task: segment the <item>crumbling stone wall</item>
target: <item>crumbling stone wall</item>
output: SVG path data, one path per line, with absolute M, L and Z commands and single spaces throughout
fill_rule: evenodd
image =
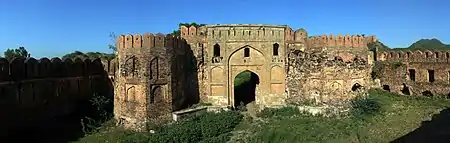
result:
M 448 95 L 450 92 L 449 83 L 450 85 L 450 70 L 449 66 L 450 56 L 450 51 L 421 51 L 418 50 L 414 51 L 383 51 L 377 53 L 377 58 L 379 61 L 381 70 L 379 79 L 383 88 L 390 91 L 406 95 L 424 95 L 428 96 L 435 95 Z
M 373 62 L 374 54 L 368 51 L 367 43 L 376 41 L 374 36 L 365 37 L 360 35 L 316 36 L 309 36 L 305 29 L 300 28 L 294 31 L 286 25 L 237 24 L 220 24 L 216 25 L 208 25 L 200 27 L 192 27 L 181 26 L 180 29 L 182 38 L 186 39 L 196 53 L 200 88 L 199 89 L 201 101 L 211 103 L 216 106 L 234 106 L 234 101 L 233 84 L 234 78 L 240 71 L 249 70 L 257 74 L 261 80 L 256 91 L 258 94 L 256 98 L 256 103 L 265 106 L 273 106 L 285 104 L 286 99 L 294 100 L 294 97 L 315 95 L 319 92 L 337 94 L 332 98 L 338 98 L 349 99 L 350 94 L 343 88 L 350 89 L 356 83 L 361 86 L 369 85 L 370 73 L 370 64 Z M 313 93 L 307 93 L 299 90 L 319 82 L 330 83 L 328 80 L 333 80 L 333 86 L 338 86 L 339 90 L 331 89 L 327 85 L 320 87 L 320 91 Z M 255 53 L 250 53 L 250 55 L 257 55 L 246 57 L 243 55 L 237 55 L 245 52 L 244 48 L 248 48 Z M 279 53 L 275 56 L 273 47 L 275 43 L 279 46 Z M 299 61 L 307 62 L 305 63 L 297 64 L 298 68 L 291 65 Z M 292 51 L 303 51 L 302 55 L 293 54 Z M 302 76 L 297 70 L 304 71 L 309 71 Z M 324 100 L 331 100 L 324 94 Z M 214 53 L 216 46 L 220 52 Z M 323 61 L 318 62 L 313 58 L 318 58 Z M 233 61 L 234 56 L 240 57 Z M 332 62 L 336 57 L 338 60 L 336 62 Z M 298 58 L 306 55 L 307 58 Z M 339 60 L 344 64 L 338 64 Z M 347 83 L 349 76 L 351 80 Z M 320 56 L 325 54 L 325 58 Z M 329 66 L 321 65 L 325 63 Z M 296 79 L 300 77 L 304 79 Z
M 306 102 L 321 104 L 334 104 L 349 100 L 357 96 L 359 92 L 364 92 L 370 84 L 370 70 L 371 68 L 366 59 L 356 56 L 351 60 L 345 61 L 337 55 L 325 52 L 313 51 L 307 51 L 293 50 L 289 56 L 289 62 L 288 75 L 287 79 L 289 96 L 287 99 L 288 103 L 295 104 L 302 104 Z
M 53 59 L 43 58 L 37 60 L 33 58 L 15 58 L 10 61 L 0 57 L 0 112 L 2 116 L 0 120 L 0 132 L 10 129 L 15 129 L 40 124 L 49 120 L 53 120 L 58 117 L 70 115 L 77 113 L 84 112 L 82 103 L 89 101 L 94 94 L 101 96 L 113 96 L 113 83 L 116 64 L 114 60 L 110 61 L 106 60 L 98 59 L 91 60 L 78 58 L 73 60 L 69 59 L 62 60 L 58 58 L 51 58 Z
M 181 38 L 162 35 L 163 34 L 126 35 L 120 36 L 118 40 L 118 60 L 120 64 L 116 86 L 115 107 L 116 118 L 122 121 L 131 128 L 143 128 L 148 121 L 157 120 L 171 112 L 185 107 L 185 103 L 204 102 L 220 107 L 235 107 L 237 101 L 234 94 L 234 81 L 236 76 L 243 71 L 253 72 L 257 77 L 257 81 L 255 103 L 263 107 L 284 105 L 288 102 L 295 104 L 311 98 L 318 103 L 329 103 L 351 99 L 358 92 L 364 92 L 370 82 L 370 72 L 374 57 L 372 53 L 368 51 L 367 43 L 376 41 L 374 36 L 365 37 L 360 35 L 316 36 L 309 36 L 305 29 L 299 29 L 294 31 L 286 25 L 242 24 L 219 24 L 197 27 L 180 26 Z

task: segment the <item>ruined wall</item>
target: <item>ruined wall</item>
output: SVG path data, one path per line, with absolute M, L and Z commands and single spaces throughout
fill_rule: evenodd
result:
M 37 60 L 33 58 L 16 58 L 10 61 L 0 57 L 0 112 L 2 116 L 0 127 L 2 129 L 7 129 L 25 127 L 38 124 L 43 121 L 69 115 L 76 113 L 85 112 L 83 104 L 95 94 L 101 96 L 113 96 L 113 87 L 114 73 L 116 69 L 116 62 L 98 59 L 93 60 L 83 59 L 77 59 L 73 60 L 69 59 L 62 60 L 58 58 L 51 58 L 53 59 L 43 58 Z
M 375 55 L 368 50 L 367 43 L 376 41 L 375 35 L 367 37 L 358 35 L 318 36 L 309 36 L 305 29 L 300 28 L 295 31 L 285 25 L 239 24 L 219 24 L 199 27 L 180 27 L 182 38 L 186 39 L 196 54 L 201 100 L 217 106 L 233 106 L 233 85 L 234 77 L 240 72 L 247 70 L 254 72 L 261 80 L 257 93 L 261 95 L 255 99 L 258 104 L 269 105 L 282 105 L 287 97 L 292 103 L 301 96 L 321 96 L 320 102 L 336 98 L 349 99 L 351 95 L 347 94 L 355 84 L 359 86 L 369 86 L 371 65 Z M 247 47 L 251 56 L 246 57 L 242 54 Z M 277 44 L 277 53 L 275 57 L 274 50 L 275 44 Z M 330 94 L 340 94 L 334 97 Z M 317 85 L 324 85 L 326 86 L 314 87 Z M 233 59 L 234 55 L 239 58 Z
M 287 65 L 287 90 L 288 94 L 287 103 L 300 104 L 306 102 L 312 102 L 318 104 L 322 104 L 339 103 L 353 98 L 361 93 L 364 93 L 371 85 L 370 74 L 374 56 L 374 53 L 368 50 L 367 44 L 376 41 L 374 36 L 365 37 L 357 35 L 352 36 L 348 35 L 344 36 L 340 35 L 336 36 L 308 36 L 307 32 L 303 29 L 299 29 L 294 32 L 290 29 L 287 29 L 286 35 L 289 35 L 287 39 L 289 53 Z
M 450 84 L 450 51 L 428 51 L 430 50 L 422 51 L 416 50 L 414 51 L 386 51 L 378 52 L 377 55 L 378 62 L 381 70 L 379 79 L 383 88 L 397 93 L 408 95 L 448 95 L 450 92 L 449 84 Z
M 192 81 L 197 81 L 197 79 L 191 79 L 195 73 L 196 69 L 194 64 L 195 60 L 193 53 L 186 41 L 178 37 L 166 36 L 162 34 L 153 35 L 149 33 L 142 35 L 138 34 L 132 35 L 121 35 L 118 39 L 118 59 L 120 64 L 116 87 L 114 114 L 117 119 L 124 122 L 123 124 L 132 128 L 141 129 L 145 128 L 148 121 L 158 121 L 160 117 L 165 117 L 173 111 L 185 108 L 189 103 L 196 102 L 196 97 L 195 89 L 199 89 L 196 84 L 191 84 Z
M 287 101 L 288 103 L 299 104 L 306 102 L 313 102 L 317 104 L 332 104 L 337 103 L 351 99 L 367 89 L 370 84 L 370 69 L 371 67 L 365 59 L 357 57 L 350 61 L 345 61 L 338 56 L 332 56 L 325 52 L 311 52 L 306 50 L 307 51 L 295 51 L 289 54 L 289 64 L 287 81 L 288 85 L 287 86 L 289 94 Z

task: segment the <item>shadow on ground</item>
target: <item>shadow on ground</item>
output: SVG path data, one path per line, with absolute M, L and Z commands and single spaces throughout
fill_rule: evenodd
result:
M 72 141 L 76 141 L 80 138 L 85 136 L 85 131 L 89 131 L 96 127 L 99 127 L 106 119 L 111 118 L 112 114 L 112 105 L 106 105 L 109 107 L 103 108 L 101 112 L 108 113 L 100 115 L 96 110 L 97 106 L 93 106 L 91 102 L 84 102 L 79 104 L 78 110 L 74 113 L 69 115 L 56 117 L 49 119 L 24 123 L 17 127 L 10 129 L 6 130 L 2 129 L 0 135 L 0 142 L 22 142 L 55 143 L 67 143 Z M 87 117 L 91 118 L 90 122 L 87 121 Z
M 450 108 L 449 108 L 442 110 L 439 114 L 433 115 L 433 116 L 431 121 L 423 121 L 420 127 L 409 133 L 401 137 L 396 139 L 390 142 L 393 143 L 445 143 L 450 142 Z

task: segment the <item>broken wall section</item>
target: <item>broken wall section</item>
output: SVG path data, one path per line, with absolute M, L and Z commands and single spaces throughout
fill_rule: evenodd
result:
M 308 51 L 292 50 L 289 55 L 287 73 L 287 86 L 288 94 L 287 103 L 294 104 L 340 104 L 366 92 L 371 83 L 370 77 L 371 67 L 368 63 L 368 59 L 363 56 L 368 54 L 352 53 L 348 53 L 344 58 L 335 52 L 314 50 Z

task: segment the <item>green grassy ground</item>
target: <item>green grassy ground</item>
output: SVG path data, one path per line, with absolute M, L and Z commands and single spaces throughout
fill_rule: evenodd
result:
M 315 117 L 300 115 L 294 118 L 291 116 L 278 116 L 266 118 L 266 121 L 252 126 L 246 141 L 249 142 L 271 142 L 275 143 L 284 142 L 343 142 L 347 143 L 352 142 L 390 142 L 405 135 L 421 126 L 422 121 L 431 120 L 432 115 L 439 115 L 441 110 L 446 109 L 450 106 L 450 101 L 445 99 L 421 98 L 415 98 L 400 96 L 378 90 L 372 90 L 370 94 L 370 98 L 378 102 L 381 108 L 379 112 L 370 116 L 366 115 L 357 117 L 341 118 L 343 119 L 331 118 Z M 434 132 L 449 132 L 450 128 L 435 128 Z M 417 134 L 415 136 L 425 136 Z M 433 135 L 433 132 L 428 133 Z
M 440 110 L 450 108 L 450 100 L 439 98 L 417 98 L 401 96 L 396 95 L 379 90 L 370 90 L 370 102 L 364 102 L 362 108 L 361 112 L 353 112 L 352 116 L 344 118 L 335 118 L 315 117 L 299 113 L 287 108 L 274 110 L 262 114 L 259 119 L 255 120 L 246 119 L 239 116 L 235 112 L 222 114 L 213 116 L 211 114 L 206 117 L 182 124 L 177 124 L 155 130 L 161 134 L 139 133 L 128 132 L 118 129 L 112 129 L 106 130 L 93 134 L 81 139 L 79 142 L 154 142 L 171 140 L 173 142 L 181 141 L 184 142 L 225 142 L 231 138 L 232 142 L 278 143 L 313 142 L 351 143 L 368 142 L 390 142 L 403 136 L 413 131 L 408 137 L 411 138 L 428 138 L 427 140 L 439 139 L 433 134 L 450 135 L 450 126 L 446 123 L 450 118 L 449 114 Z M 421 130 L 426 130 L 425 134 L 421 134 Z M 423 121 L 431 121 L 423 125 Z M 434 119 L 431 118 L 435 115 Z

